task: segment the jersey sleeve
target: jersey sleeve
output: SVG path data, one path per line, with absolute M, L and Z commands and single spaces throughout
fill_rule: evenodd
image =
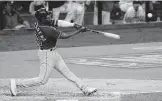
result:
M 59 39 L 60 36 L 62 32 L 55 28 L 53 28 L 52 31 L 53 34 L 51 36 L 57 39 Z
M 48 22 L 50 26 L 57 27 L 74 27 L 75 24 L 67 21 L 61 20 L 49 20 Z

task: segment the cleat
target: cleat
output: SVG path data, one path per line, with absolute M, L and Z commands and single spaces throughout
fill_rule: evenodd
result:
M 16 96 L 17 94 L 17 89 L 15 79 L 11 79 L 10 81 L 11 87 L 10 89 L 12 96 Z
M 97 89 L 95 88 L 84 86 L 83 87 L 82 85 L 81 90 L 84 94 L 84 95 L 88 96 L 93 94 L 93 93 L 97 92 Z

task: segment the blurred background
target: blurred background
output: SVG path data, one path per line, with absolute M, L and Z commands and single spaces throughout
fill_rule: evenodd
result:
M 156 22 L 154 21 L 160 22 L 162 18 L 162 1 L 153 0 L 151 1 L 137 1 L 129 0 L 109 1 L 93 1 L 89 0 L 81 1 L 70 1 L 72 0 L 66 1 L 46 1 L 42 0 L 38 1 L 15 1 L 11 0 L 13 1 L 0 1 L 0 23 L 1 21 L 0 28 L 1 30 L 6 29 L 12 29 L 22 27 L 32 28 L 33 24 L 36 20 L 34 16 L 34 12 L 38 9 L 42 7 L 44 7 L 48 10 L 52 12 L 51 16 L 52 18 L 57 20 L 59 19 L 68 21 L 83 25 L 101 25 L 122 24 L 139 23 L 152 22 Z

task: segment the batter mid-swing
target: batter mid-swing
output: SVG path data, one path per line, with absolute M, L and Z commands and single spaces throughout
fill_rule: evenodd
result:
M 16 96 L 17 94 L 17 88 L 20 87 L 31 87 L 46 84 L 48 80 L 53 68 L 54 68 L 58 71 L 66 78 L 70 81 L 74 83 L 85 95 L 89 95 L 92 94 L 98 90 L 95 88 L 89 87 L 84 84 L 77 76 L 72 73 L 66 65 L 64 61 L 61 57 L 57 52 L 56 49 L 56 45 L 57 39 L 65 39 L 82 32 L 86 32 L 86 28 L 84 27 L 78 28 L 80 29 L 74 32 L 75 33 L 67 34 L 62 32 L 57 29 L 57 26 L 67 27 L 70 26 L 77 27 L 77 25 L 73 23 L 68 22 L 61 20 L 52 20 L 48 12 L 44 9 L 39 9 L 36 13 L 35 15 L 38 21 L 35 25 L 36 32 L 35 32 L 37 43 L 38 43 L 40 48 L 38 52 L 38 54 L 40 62 L 40 72 L 38 77 L 27 79 L 22 79 L 24 80 L 18 79 L 11 79 L 11 92 L 13 96 Z

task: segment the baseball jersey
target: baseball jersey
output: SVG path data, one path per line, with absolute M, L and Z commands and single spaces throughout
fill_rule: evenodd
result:
M 56 26 L 57 26 L 57 20 L 50 20 L 49 22 L 49 20 L 43 25 L 42 25 L 38 23 L 39 22 L 35 23 L 35 32 L 36 40 L 40 48 L 40 49 L 44 50 L 42 49 L 49 49 L 55 47 L 56 45 L 57 40 L 62 32 L 58 30 Z

